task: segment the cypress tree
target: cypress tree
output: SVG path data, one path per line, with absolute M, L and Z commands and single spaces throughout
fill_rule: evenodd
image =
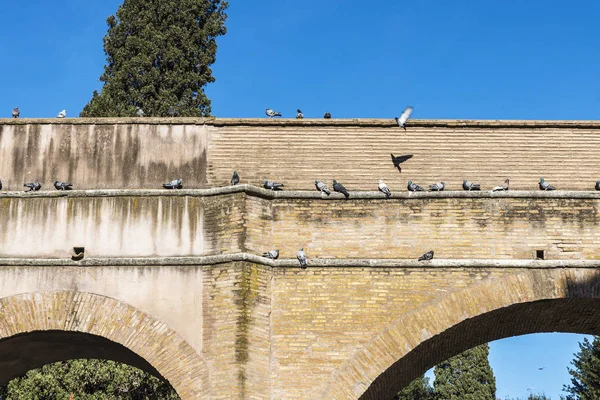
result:
M 104 39 L 104 48 L 107 58 L 107 64 L 99 80 L 104 83 L 101 93 L 94 91 L 93 96 L 79 116 L 86 117 L 136 116 L 136 106 L 141 108 L 146 116 L 165 116 L 172 114 L 183 116 L 209 116 L 211 111 L 210 101 L 204 93 L 204 87 L 215 80 L 210 67 L 215 61 L 217 48 L 216 37 L 226 33 L 225 22 L 228 3 L 223 0 L 125 0 L 116 13 L 107 19 L 108 31 Z
M 495 400 L 496 390 L 495 378 L 488 359 L 489 351 L 489 344 L 485 344 L 475 347 L 445 361 L 434 368 L 434 394 L 436 399 L 445 400 Z
M 423 375 L 413 381 L 406 387 L 399 392 L 394 398 L 394 400 L 428 400 L 432 399 L 433 391 L 429 384 L 429 379 Z
M 568 371 L 571 376 L 571 384 L 563 386 L 563 391 L 568 393 L 566 400 L 595 400 L 600 399 L 600 337 L 594 337 L 593 341 L 591 342 L 584 338 L 583 342 L 579 343 L 579 352 L 574 355 L 575 357 L 571 363 L 573 368 L 567 367 Z

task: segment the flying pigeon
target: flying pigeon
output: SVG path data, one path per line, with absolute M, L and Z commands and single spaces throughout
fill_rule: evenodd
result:
M 595 190 L 600 190 L 600 181 L 596 181 L 595 188 Z
M 331 113 L 327 112 L 325 112 L 324 115 L 324 119 L 330 119 L 332 118 Z
M 391 155 L 391 156 L 394 167 L 398 169 L 400 173 L 402 170 L 400 164 L 413 157 L 413 155 L 409 155 L 397 156 L 397 157 L 392 154 Z
M 497 186 L 493 188 L 492 189 L 493 192 L 500 191 L 508 191 L 509 189 L 509 179 L 507 178 L 504 183 L 506 183 L 505 184 L 501 186 Z
M 162 184 L 163 188 L 168 189 L 182 189 L 182 180 L 180 177 L 179 179 L 173 180 L 168 183 Z
M 12 117 L 15 118 L 19 118 L 20 114 L 20 111 L 18 107 L 16 107 L 12 109 Z
M 395 121 L 397 122 L 398 126 L 406 130 L 406 126 L 405 126 L 407 121 L 410 117 L 413 111 L 413 106 L 409 106 L 405 108 L 400 117 L 395 117 Z
M 66 116 L 66 110 L 62 110 L 57 116 L 57 118 L 65 118 Z
M 300 265 L 302 269 L 306 269 L 307 267 L 307 261 L 306 256 L 303 250 L 303 248 L 301 248 L 298 252 L 297 257 L 300 263 Z
M 63 190 L 61 191 L 67 190 L 71 190 L 72 188 L 72 183 L 68 183 L 57 181 L 54 182 L 54 187 L 58 190 Z
M 430 260 L 433 259 L 434 253 L 434 251 L 432 250 L 424 254 L 420 257 L 419 256 L 418 261 Z
M 304 115 L 300 109 L 297 109 L 296 119 L 304 119 Z
M 176 109 L 172 106 L 169 106 L 167 113 L 169 116 L 170 117 L 174 117 L 178 115 L 178 113 Z
M 236 185 L 240 182 L 240 178 L 237 172 L 237 171 L 234 170 L 233 175 L 231 179 L 231 185 L 234 186 Z
M 39 191 L 41 188 L 41 184 L 38 182 L 35 182 L 31 183 L 25 183 L 24 186 L 30 189 L 26 192 L 36 191 Z
M 387 200 L 388 199 L 390 198 L 392 194 L 390 190 L 386 184 L 384 183 L 382 179 L 380 179 L 378 185 L 379 191 L 383 192 L 386 196 Z
M 329 196 L 331 192 L 330 191 L 330 190 L 325 183 L 321 182 L 322 181 L 315 180 L 315 185 L 318 191 L 326 193 Z
M 265 253 L 263 253 L 263 257 L 265 257 L 271 259 L 278 259 L 279 255 L 279 250 L 272 250 Z
M 549 191 L 556 190 L 556 188 L 544 180 L 544 178 L 540 178 L 539 185 L 540 190 Z
M 443 191 L 445 187 L 445 183 L 444 182 L 440 182 L 432 185 L 430 185 L 430 191 Z
M 343 193 L 346 198 L 349 198 L 349 193 L 343 185 L 339 183 L 335 180 L 333 180 L 333 187 L 334 191 L 338 192 Z
M 138 106 L 136 106 L 136 114 L 138 117 L 142 117 L 144 116 L 144 112 L 143 109 Z
M 463 180 L 463 182 L 462 186 L 464 190 L 469 191 L 478 191 L 480 190 L 480 186 L 479 184 L 475 184 L 467 180 Z
M 420 186 L 416 184 L 411 181 L 409 181 L 407 187 L 408 190 L 412 192 L 419 191 L 424 191 L 424 189 Z
M 277 116 L 281 117 L 282 115 L 281 113 L 273 110 L 269 108 L 268 107 L 265 111 L 266 115 L 270 118 L 276 117 Z
M 265 189 L 269 189 L 274 191 L 281 190 L 283 190 L 280 188 L 284 187 L 284 184 L 266 180 L 264 180 L 264 185 L 263 185 Z

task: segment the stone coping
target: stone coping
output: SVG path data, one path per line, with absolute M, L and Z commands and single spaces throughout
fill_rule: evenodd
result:
M 127 197 L 167 197 L 171 196 L 180 197 L 207 197 L 240 193 L 268 199 L 304 199 L 341 200 L 345 199 L 342 194 L 334 192 L 329 196 L 316 190 L 312 191 L 274 191 L 247 184 L 240 184 L 235 186 L 201 189 L 181 189 L 177 190 L 157 189 L 113 189 L 91 190 L 71 190 L 67 191 L 49 190 L 44 190 L 37 192 L 13 191 L 6 191 L 0 192 L 0 198 L 45 198 L 66 197 L 70 198 Z M 552 191 L 530 190 L 515 190 L 492 192 L 490 190 L 474 191 L 408 192 L 403 185 L 402 191 L 393 191 L 390 199 L 426 199 L 467 198 L 475 199 L 484 198 L 539 198 L 562 199 L 600 199 L 600 191 L 578 191 L 560 190 Z M 386 200 L 385 195 L 378 191 L 350 191 L 350 197 L 346 201 L 375 199 Z M 378 184 L 374 181 L 373 187 Z
M 206 266 L 235 262 L 247 262 L 275 268 L 284 268 L 291 267 L 300 269 L 297 259 L 285 259 L 273 260 L 250 253 L 233 253 L 218 255 L 179 257 L 153 257 L 85 258 L 80 261 L 74 261 L 70 259 L 54 259 L 0 258 L 0 267 L 40 266 L 55 267 L 94 267 L 98 266 L 121 267 Z M 437 259 L 419 262 L 415 259 L 410 260 L 406 259 L 308 259 L 308 268 L 314 267 L 347 268 L 415 268 L 419 269 L 444 268 L 496 268 L 535 269 L 580 268 L 600 268 L 600 260 L 534 260 L 504 259 Z
M 125 124 L 132 125 L 136 124 L 149 125 L 199 125 L 222 126 L 274 126 L 313 127 L 323 126 L 380 127 L 387 128 L 398 127 L 392 116 L 388 119 L 372 119 L 368 118 L 346 119 L 308 119 L 298 120 L 294 118 L 204 118 L 198 117 L 163 118 L 147 117 L 143 118 L 133 117 L 120 117 L 118 118 L 67 118 L 63 119 L 53 118 L 22 118 L 16 119 L 8 118 L 0 119 L 0 125 L 41 125 L 45 124 L 56 125 L 104 125 Z M 592 120 L 460 120 L 434 119 L 412 119 L 408 121 L 407 127 L 438 127 L 461 128 L 565 128 L 588 129 L 600 129 L 600 121 Z

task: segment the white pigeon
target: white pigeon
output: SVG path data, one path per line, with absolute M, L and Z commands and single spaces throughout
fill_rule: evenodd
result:
M 301 248 L 298 252 L 297 257 L 299 261 L 300 265 L 302 269 L 306 269 L 307 267 L 307 261 L 306 256 L 303 250 L 303 248 Z
M 380 191 L 384 193 L 388 199 L 391 197 L 391 192 L 387 185 L 384 183 L 382 179 L 380 179 L 379 182 L 378 186 L 379 190 Z
M 413 106 L 409 106 L 404 109 L 404 110 L 399 118 L 397 116 L 395 119 L 399 127 L 404 128 L 402 129 L 407 130 L 405 126 L 407 121 L 410 117 L 413 111 Z
M 266 115 L 270 118 L 277 116 L 281 117 L 282 115 L 281 113 L 273 110 L 269 108 L 268 107 L 265 111 Z
M 66 116 L 66 110 L 62 110 L 57 116 L 57 118 L 65 118 Z
M 138 106 L 136 108 L 136 114 L 138 117 L 142 117 L 144 116 L 144 112 L 143 109 Z
M 493 188 L 492 189 L 493 192 L 500 191 L 505 191 L 509 190 L 509 181 L 508 177 L 505 181 L 505 184 L 501 186 L 496 186 Z

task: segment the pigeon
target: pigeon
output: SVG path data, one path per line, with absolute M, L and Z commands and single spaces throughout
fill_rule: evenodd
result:
M 284 187 L 284 184 L 266 180 L 264 180 L 264 185 L 263 185 L 265 189 L 269 189 L 274 191 L 281 190 L 283 190 L 280 188 Z
M 57 118 L 65 118 L 66 116 L 66 110 L 62 110 L 57 116 Z
M 333 180 L 333 187 L 334 191 L 338 192 L 343 193 L 346 198 L 349 198 L 349 193 L 343 185 L 339 183 L 335 180 Z
M 265 253 L 263 253 L 263 257 L 265 257 L 271 259 L 278 259 L 279 255 L 279 250 L 272 250 Z
M 409 181 L 407 187 L 408 190 L 412 192 L 419 191 L 424 191 L 424 189 L 420 186 L 416 184 L 411 181 Z
M 234 170 L 233 175 L 231 179 L 231 185 L 234 186 L 236 185 L 240 182 L 240 178 L 237 172 L 237 171 Z
M 282 115 L 281 113 L 268 108 L 265 111 L 266 115 L 270 118 L 276 117 L 277 116 L 282 117 Z
M 2 190 L 2 182 L 0 179 L 0 190 Z
M 329 196 L 331 192 L 330 191 L 330 190 L 325 183 L 321 182 L 322 181 L 315 180 L 315 185 L 318 191 L 326 193 Z
M 595 188 L 595 190 L 600 190 L 600 180 L 598 181 L 596 181 Z
M 167 113 L 169 116 L 170 117 L 174 117 L 178 115 L 178 113 L 176 109 L 172 106 L 170 106 L 167 112 Z
M 497 186 L 493 188 L 492 189 L 493 192 L 500 191 L 505 191 L 509 190 L 509 179 L 507 178 L 504 183 L 506 183 L 505 184 L 501 186 Z
M 304 119 L 304 115 L 300 109 L 297 109 L 296 119 Z
M 418 261 L 430 260 L 433 259 L 434 253 L 434 251 L 432 250 L 424 254 L 420 257 L 419 256 Z
M 332 117 L 330 113 L 329 112 L 325 112 L 324 115 L 324 119 L 331 119 Z
M 18 107 L 16 107 L 12 109 L 12 117 L 15 118 L 19 118 L 20 114 L 20 111 Z
M 405 108 L 400 117 L 396 117 L 395 120 L 399 127 L 403 128 L 406 132 L 406 123 L 407 121 L 410 117 L 413 111 L 413 106 L 409 106 Z
M 390 190 L 386 184 L 384 183 L 382 179 L 380 179 L 378 185 L 379 191 L 383 192 L 386 196 L 387 200 L 388 199 L 390 198 L 392 194 Z
M 544 180 L 544 178 L 540 178 L 539 185 L 540 190 L 548 191 L 552 191 L 557 189 Z
M 138 106 L 136 106 L 136 115 L 139 117 L 144 117 L 144 113 L 143 109 Z
M 58 190 L 63 190 L 61 191 L 68 190 L 72 190 L 72 183 L 68 183 L 57 181 L 54 182 L 54 187 Z
M 440 182 L 432 185 L 430 185 L 430 191 L 443 191 L 445 187 L 445 183 L 444 182 Z
M 26 192 L 36 191 L 39 191 L 41 188 L 41 184 L 38 182 L 35 182 L 31 183 L 25 183 L 24 186 L 30 189 Z
M 478 191 L 480 190 L 480 186 L 479 184 L 475 184 L 467 180 L 463 180 L 463 182 L 462 186 L 464 190 L 469 191 Z
M 307 267 L 307 261 L 306 256 L 303 250 L 303 248 L 301 248 L 298 252 L 297 257 L 300 263 L 300 265 L 302 269 L 306 269 Z
M 409 155 L 397 156 L 397 157 L 392 154 L 391 155 L 392 161 L 394 165 L 394 167 L 398 169 L 400 173 L 402 170 L 400 164 L 413 157 L 413 155 Z
M 182 189 L 182 180 L 180 177 L 179 179 L 173 180 L 168 183 L 162 184 L 163 188 L 168 189 Z

